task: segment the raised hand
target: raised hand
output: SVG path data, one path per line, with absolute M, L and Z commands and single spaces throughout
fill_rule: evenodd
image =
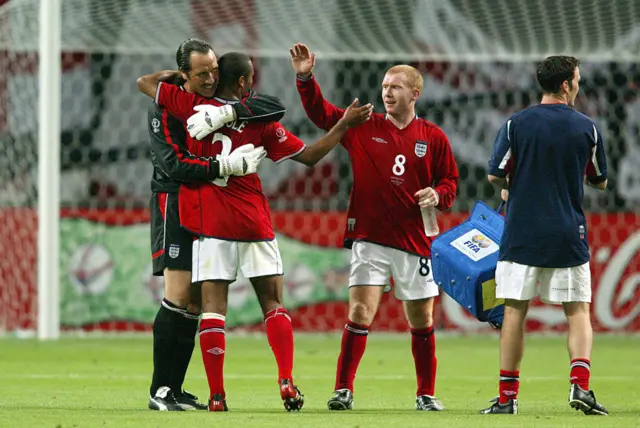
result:
M 369 120 L 373 111 L 373 107 L 370 103 L 359 107 L 359 101 L 357 97 L 352 103 L 345 111 L 342 117 L 339 122 L 343 124 L 348 128 L 355 127 Z
M 292 49 L 290 49 L 291 60 L 293 68 L 297 75 L 301 77 L 308 77 L 311 73 L 315 65 L 315 53 L 311 53 L 308 47 L 304 44 L 299 43 L 294 45 Z

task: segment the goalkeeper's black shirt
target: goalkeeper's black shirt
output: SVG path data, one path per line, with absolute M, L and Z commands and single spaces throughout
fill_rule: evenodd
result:
M 187 144 L 187 134 L 183 124 L 164 109 L 152 103 L 148 111 L 148 127 L 151 145 L 151 156 L 154 170 L 151 185 L 152 192 L 169 193 L 177 192 L 181 184 L 187 182 L 202 182 L 211 181 L 219 176 L 219 169 L 218 162 L 212 158 L 197 157 L 188 151 Z M 239 121 L 260 122 L 278 121 L 284 116 L 286 109 L 278 98 L 250 92 L 243 103 L 233 103 L 233 108 Z

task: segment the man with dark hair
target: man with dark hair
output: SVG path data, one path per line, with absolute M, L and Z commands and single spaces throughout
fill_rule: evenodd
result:
M 607 168 L 602 135 L 595 122 L 585 115 L 572 109 L 579 90 L 580 73 L 578 59 L 566 56 L 547 57 L 537 68 L 537 79 L 543 91 L 541 103 L 513 115 L 499 131 L 489 165 L 489 182 L 503 189 L 508 189 L 505 228 L 501 240 L 496 275 L 496 297 L 505 299 L 504 321 L 501 329 L 499 395 L 490 407 L 480 412 L 486 414 L 518 414 L 519 367 L 523 356 L 525 319 L 530 300 L 538 294 L 544 302 L 562 304 L 568 321 L 568 348 L 570 359 L 570 406 L 589 415 L 608 415 L 607 410 L 597 402 L 593 391 L 589 390 L 590 363 L 593 335 L 590 318 L 591 284 L 586 218 L 582 206 L 584 184 L 604 191 L 607 183 Z
M 228 88 L 236 84 L 237 76 L 244 77 L 248 79 L 253 77 L 251 72 L 252 64 L 246 55 L 233 52 L 224 55 L 220 58 L 219 67 L 224 70 L 223 74 L 219 76 L 219 86 L 222 88 Z M 251 88 L 251 83 L 247 85 Z
M 188 74 L 192 69 L 192 54 L 196 53 L 206 55 L 210 52 L 214 51 L 212 46 L 206 41 L 194 38 L 190 38 L 181 43 L 176 52 L 176 63 L 180 71 Z M 207 94 L 209 98 L 213 95 L 213 92 Z
M 568 56 L 553 56 L 540 63 L 537 69 L 536 74 L 538 82 L 544 94 L 558 94 L 561 89 L 563 82 L 567 82 L 569 86 L 569 91 L 574 91 L 573 80 L 575 70 L 579 68 L 579 61 L 577 58 Z M 567 105 L 573 108 L 577 92 L 577 88 L 571 97 L 567 101 Z
M 280 396 L 287 411 L 300 410 L 304 402 L 302 395 L 294 383 L 292 374 L 294 349 L 293 332 L 290 317 L 283 305 L 282 292 L 282 261 L 271 223 L 269 207 L 258 176 L 251 174 L 245 176 L 227 177 L 196 185 L 182 184 L 180 191 L 180 215 L 182 227 L 200 238 L 194 242 L 194 261 L 192 282 L 202 284 L 202 303 L 203 313 L 200 325 L 200 344 L 210 390 L 209 411 L 227 411 L 223 377 L 223 367 L 226 350 L 225 323 L 229 285 L 235 280 L 238 269 L 250 280 L 255 290 L 264 315 L 267 338 L 277 362 Z M 237 120 L 218 130 L 202 142 L 192 141 L 190 149 L 200 156 L 231 156 L 245 144 L 252 144 L 263 147 L 271 160 L 277 163 L 290 158 L 310 166 L 315 164 L 337 145 L 348 128 L 366 121 L 371 113 L 371 104 L 358 108 L 356 99 L 334 128 L 316 143 L 308 146 L 277 122 L 260 124 Z M 243 98 L 253 83 L 254 68 L 249 57 L 240 53 L 227 53 L 219 59 L 220 80 L 213 100 L 209 100 L 162 83 L 158 84 L 156 102 L 184 122 L 188 120 L 190 136 L 198 135 L 202 138 L 216 129 L 211 127 L 209 114 L 215 105 L 233 106 L 243 102 Z M 193 116 L 194 106 L 200 110 Z M 157 91 L 146 91 L 148 96 Z
M 264 149 L 247 145 L 226 156 L 216 158 L 196 155 L 188 150 L 186 132 L 182 123 L 162 108 L 153 103 L 148 112 L 148 122 L 154 171 L 151 186 L 153 193 L 150 206 L 153 274 L 165 277 L 165 295 L 154 322 L 153 331 L 154 342 L 153 355 L 154 368 L 150 393 L 149 409 L 166 410 L 207 409 L 206 405 L 199 404 L 196 397 L 181 389 L 194 347 L 200 311 L 200 288 L 191 284 L 192 248 L 194 236 L 180 227 L 178 200 L 178 191 L 181 183 L 209 182 L 222 177 L 254 173 L 260 160 L 264 154 Z M 190 39 L 181 44 L 175 56 L 180 72 L 163 72 L 161 77 L 181 85 L 181 90 L 211 98 L 217 78 L 217 61 L 210 45 L 202 40 Z M 246 98 L 245 103 L 226 107 L 226 111 L 216 115 L 222 122 L 239 118 L 248 122 L 279 120 L 284 114 L 285 109 L 277 98 L 264 95 L 257 97 L 252 95 Z M 150 76 L 139 79 L 139 84 L 149 86 Z

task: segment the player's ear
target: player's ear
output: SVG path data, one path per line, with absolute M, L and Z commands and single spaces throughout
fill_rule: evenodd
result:
M 245 76 L 240 76 L 238 80 L 238 85 L 242 88 L 244 88 L 246 83 L 246 81 Z
M 188 75 L 189 74 L 182 71 L 180 71 L 180 75 L 183 80 L 185 81 L 189 80 Z
M 412 99 L 413 101 L 417 101 L 420 95 L 420 90 L 416 88 L 416 89 L 413 90 Z

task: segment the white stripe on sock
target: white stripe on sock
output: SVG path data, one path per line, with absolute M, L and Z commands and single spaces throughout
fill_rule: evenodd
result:
M 345 324 L 345 329 L 353 333 L 363 335 L 368 335 L 368 329 L 357 329 L 352 327 L 347 324 L 346 326 Z
M 215 319 L 220 320 L 224 322 L 226 319 L 227 318 L 223 315 L 217 313 L 213 313 L 209 312 L 207 313 L 203 313 L 202 315 L 202 319 Z
M 572 369 L 575 367 L 581 367 L 585 368 L 590 371 L 590 364 L 587 363 L 582 361 L 578 361 L 571 363 L 571 364 L 570 368 Z

